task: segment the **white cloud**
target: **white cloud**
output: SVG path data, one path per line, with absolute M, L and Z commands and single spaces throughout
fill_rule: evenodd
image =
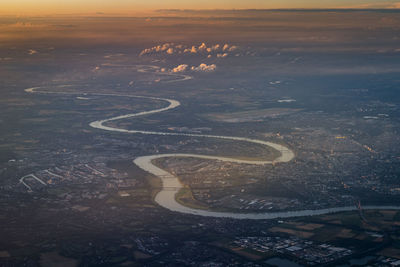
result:
M 222 45 L 218 44 L 210 45 L 212 46 L 207 46 L 205 42 L 203 42 L 197 46 L 196 45 L 186 46 L 188 45 L 169 43 L 161 44 L 153 47 L 144 49 L 140 54 L 140 56 L 148 54 L 165 53 L 172 55 L 173 54 L 183 54 L 181 53 L 194 54 L 202 53 L 217 57 L 216 53 L 220 54 L 219 58 L 220 57 L 227 57 L 223 55 L 228 52 L 232 52 L 239 49 L 239 47 L 234 45 L 226 44 Z
M 237 50 L 238 48 L 239 47 L 233 45 L 227 50 L 231 52 Z
M 225 44 L 222 49 L 223 51 L 227 51 L 229 49 L 229 45 L 227 44 Z
M 179 72 L 183 72 L 187 70 L 188 66 L 187 64 L 182 64 L 172 69 L 172 72 L 176 73 Z
M 197 50 L 196 46 L 191 46 L 193 47 L 184 49 L 184 53 L 197 53 L 198 52 L 198 48 Z
M 155 46 L 157 47 L 154 47 L 156 52 L 160 52 L 168 50 L 170 48 L 171 44 L 167 43 L 164 43 L 166 44 Z
M 196 46 L 192 46 L 191 50 L 189 51 L 192 53 L 197 53 L 197 49 Z
M 210 48 L 214 51 L 218 50 L 219 48 L 220 50 L 220 45 L 218 44 L 215 45 Z
M 217 53 L 217 58 L 224 58 L 228 56 L 228 53 L 219 53 L 218 55 Z
M 174 49 L 172 48 L 168 48 L 167 52 L 166 50 L 167 54 L 173 54 L 174 53 Z
M 140 55 L 138 56 L 140 56 L 151 53 L 152 50 L 150 49 L 143 49 L 145 50 L 141 51 Z
M 32 55 L 38 53 L 36 50 L 30 49 L 28 52 L 29 55 Z
M 168 54 L 169 49 L 175 44 L 171 43 L 166 43 L 164 44 L 155 46 L 151 48 L 144 49 L 140 54 L 140 56 L 147 54 L 149 54 L 153 52 L 162 52 L 166 51 Z
M 204 42 L 197 48 L 201 51 L 208 49 L 207 48 L 206 44 Z
M 220 49 L 220 45 L 219 44 L 215 44 L 217 45 L 214 45 L 210 47 L 207 48 L 207 52 L 212 53 L 210 52 L 216 51 Z
M 214 64 L 208 65 L 204 63 L 202 63 L 197 67 L 193 66 L 192 68 L 191 66 L 191 70 L 196 71 L 211 72 L 216 70 L 216 65 Z

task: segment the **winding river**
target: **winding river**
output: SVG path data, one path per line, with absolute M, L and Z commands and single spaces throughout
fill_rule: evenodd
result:
M 148 99 L 166 102 L 168 105 L 163 108 L 118 116 L 95 121 L 90 123 L 90 127 L 106 131 L 118 132 L 130 134 L 160 135 L 167 136 L 178 136 L 202 138 L 209 138 L 229 140 L 239 142 L 246 142 L 273 148 L 279 152 L 280 156 L 273 160 L 244 160 L 233 158 L 206 155 L 177 153 L 175 154 L 162 154 L 142 156 L 133 160 L 133 163 L 145 171 L 154 175 L 160 178 L 162 182 L 162 187 L 155 197 L 155 201 L 161 206 L 169 210 L 182 213 L 203 216 L 239 219 L 271 219 L 318 215 L 346 211 L 358 210 L 356 206 L 350 206 L 311 210 L 302 210 L 278 212 L 246 213 L 220 212 L 193 208 L 185 206 L 176 201 L 175 196 L 183 186 L 177 177 L 153 164 L 153 160 L 170 157 L 189 158 L 197 158 L 244 164 L 261 165 L 280 163 L 285 163 L 291 161 L 295 155 L 290 149 L 280 144 L 261 140 L 243 137 L 196 134 L 185 133 L 165 132 L 138 130 L 131 130 L 113 127 L 107 125 L 108 122 L 149 115 L 167 111 L 176 108 L 181 105 L 179 101 L 171 99 L 146 96 L 140 96 L 124 94 L 102 93 L 83 93 L 55 92 L 40 90 L 42 87 L 32 87 L 24 90 L 29 93 L 56 94 L 87 96 L 87 95 L 136 98 Z M 400 210 L 400 206 L 364 206 L 363 209 L 391 209 Z M 178 81 L 184 81 L 192 78 L 191 76 L 170 74 L 178 78 L 167 82 Z M 155 66 L 143 66 L 137 70 L 140 72 L 148 72 L 159 68 Z M 58 86 L 60 88 L 67 86 Z

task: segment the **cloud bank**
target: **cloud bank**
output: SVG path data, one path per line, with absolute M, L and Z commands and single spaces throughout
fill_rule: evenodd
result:
M 187 64 L 182 64 L 180 65 L 179 65 L 176 67 L 172 69 L 172 72 L 176 73 L 179 72 L 183 72 L 187 70 L 188 66 Z
M 235 45 L 225 44 L 219 44 L 207 45 L 204 41 L 199 45 L 188 45 L 169 43 L 162 44 L 149 48 L 147 48 L 141 51 L 140 56 L 148 55 L 165 54 L 171 55 L 176 54 L 207 54 L 207 57 L 211 57 L 214 55 L 218 58 L 228 57 L 229 53 L 235 51 L 239 49 L 239 47 Z
M 170 70 L 170 72 L 177 73 L 183 72 L 191 70 L 191 71 L 202 72 L 212 72 L 216 70 L 217 66 L 214 64 L 206 65 L 208 64 L 202 63 L 198 66 L 193 66 L 189 68 L 189 65 L 187 64 L 182 64 Z M 165 70 L 160 70 L 163 72 L 166 70 L 164 69 Z
M 211 72 L 216 70 L 216 65 L 214 64 L 206 65 L 208 64 L 202 63 L 200 65 L 196 67 L 194 66 L 191 67 L 191 70 L 199 72 Z

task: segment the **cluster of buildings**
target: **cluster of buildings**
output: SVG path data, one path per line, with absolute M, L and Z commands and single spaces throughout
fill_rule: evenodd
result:
M 388 267 L 391 266 L 400 266 L 400 259 L 385 257 L 380 257 L 377 261 L 377 265 L 380 266 Z
M 20 182 L 28 192 L 36 191 L 48 186 L 52 186 L 66 183 L 71 184 L 75 183 L 80 184 L 86 184 L 98 182 L 103 179 L 108 179 L 107 188 L 118 187 L 116 188 L 134 186 L 135 180 L 131 181 L 127 179 L 128 175 L 127 173 L 121 173 L 113 169 L 109 168 L 104 164 L 100 163 L 86 164 L 85 163 L 73 165 L 56 167 L 38 171 L 24 176 L 19 179 Z
M 319 244 L 315 242 L 294 237 L 287 238 L 275 237 L 241 237 L 234 240 L 234 245 L 239 247 L 253 250 L 262 253 L 272 252 L 284 255 L 288 255 L 305 263 L 308 265 L 317 265 L 329 263 L 350 255 L 354 252 L 345 248 L 333 246 L 328 244 Z
M 292 209 L 297 209 L 301 207 L 302 203 L 297 199 L 291 199 L 282 197 L 278 197 L 262 196 L 254 197 L 254 195 L 248 194 L 244 192 L 238 195 L 236 194 L 229 195 L 218 199 L 205 199 L 205 196 L 198 194 L 197 190 L 194 190 L 194 194 L 196 197 L 196 199 L 203 199 L 209 206 L 218 208 L 219 207 L 229 207 L 232 209 L 240 211 L 251 211 L 256 212 L 281 210 Z

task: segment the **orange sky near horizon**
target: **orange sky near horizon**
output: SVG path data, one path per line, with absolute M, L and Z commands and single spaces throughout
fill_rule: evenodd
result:
M 133 14 L 146 12 L 156 9 L 238 9 L 263 8 L 267 9 L 282 8 L 400 8 L 400 0 L 388 0 L 384 1 L 368 0 L 249 0 L 245 1 L 239 0 L 205 0 L 197 2 L 192 2 L 185 0 L 148 0 L 144 1 L 140 0 L 76 0 L 2 0 L 0 3 L 0 14 L 19 15 L 32 15 L 69 14 L 106 13 Z

